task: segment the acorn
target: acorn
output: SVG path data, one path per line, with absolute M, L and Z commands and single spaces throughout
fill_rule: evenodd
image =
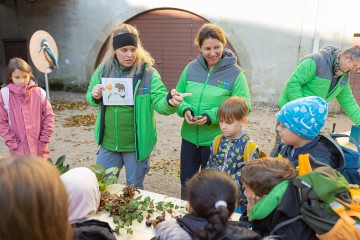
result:
M 147 227 L 151 227 L 152 223 L 153 223 L 153 219 L 147 219 L 145 223 Z
M 155 228 L 160 222 L 158 219 L 154 219 L 152 222 L 152 226 Z
M 157 216 L 156 219 L 157 220 L 160 222 L 164 221 L 166 219 L 162 216 Z

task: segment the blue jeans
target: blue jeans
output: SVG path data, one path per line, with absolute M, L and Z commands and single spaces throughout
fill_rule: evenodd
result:
M 150 157 L 143 161 L 137 161 L 135 152 L 114 152 L 104 148 L 100 146 L 98 153 L 98 158 L 97 156 L 96 164 L 101 165 L 105 170 L 112 167 L 117 167 L 121 170 L 125 164 L 126 176 L 126 185 L 128 186 L 132 184 L 136 187 L 140 189 L 144 189 L 143 181 L 147 172 L 149 171 L 150 167 L 149 161 Z

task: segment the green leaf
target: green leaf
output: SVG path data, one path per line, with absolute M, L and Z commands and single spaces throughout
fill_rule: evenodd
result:
M 114 230 L 117 235 L 119 235 L 120 234 L 120 230 L 121 226 L 117 225 Z
M 113 221 L 116 225 L 118 223 L 120 222 L 120 217 L 118 216 L 114 216 Z
M 90 168 L 93 170 L 100 172 L 104 172 L 105 171 L 103 167 L 101 165 L 93 164 L 95 165 L 91 165 Z
M 133 235 L 133 231 L 132 228 L 127 228 L 127 234 Z
M 137 201 L 141 200 L 142 196 L 143 195 L 139 195 L 139 196 L 132 200 Z
M 98 181 L 103 180 L 103 179 L 105 176 L 105 172 L 104 168 L 100 165 L 91 165 L 90 168 L 95 174 L 97 178 Z
M 113 174 L 111 175 L 116 175 L 119 171 L 120 169 L 117 167 L 112 167 L 105 170 L 105 172 L 106 175 Z
M 143 215 L 138 215 L 137 217 L 137 221 L 140 223 L 143 221 L 144 217 Z
M 58 158 L 55 164 L 57 166 L 63 166 L 63 165 L 65 161 L 65 155 L 62 155 L 62 156 Z
M 124 219 L 127 221 L 128 220 L 132 220 L 132 218 L 131 214 L 126 214 Z
M 131 226 L 132 224 L 132 219 L 129 219 L 125 221 L 124 224 L 126 226 Z
M 107 177 L 105 181 L 105 185 L 110 185 L 116 183 L 117 183 L 118 179 L 118 177 L 114 175 L 111 175 Z
M 51 158 L 48 158 L 47 161 L 53 165 L 54 165 L 54 164 Z

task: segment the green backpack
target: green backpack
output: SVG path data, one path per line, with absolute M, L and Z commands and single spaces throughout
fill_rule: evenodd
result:
M 295 178 L 292 182 L 298 189 L 298 195 L 300 202 L 300 208 L 301 216 L 306 223 L 316 232 L 319 239 L 360 239 L 360 190 L 358 185 L 350 185 L 342 174 L 324 163 L 318 162 L 308 154 L 299 155 L 299 176 Z

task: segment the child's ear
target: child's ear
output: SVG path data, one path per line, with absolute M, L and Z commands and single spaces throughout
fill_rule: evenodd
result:
M 243 125 L 244 125 L 248 123 L 248 118 L 246 117 L 244 117 L 241 121 Z

